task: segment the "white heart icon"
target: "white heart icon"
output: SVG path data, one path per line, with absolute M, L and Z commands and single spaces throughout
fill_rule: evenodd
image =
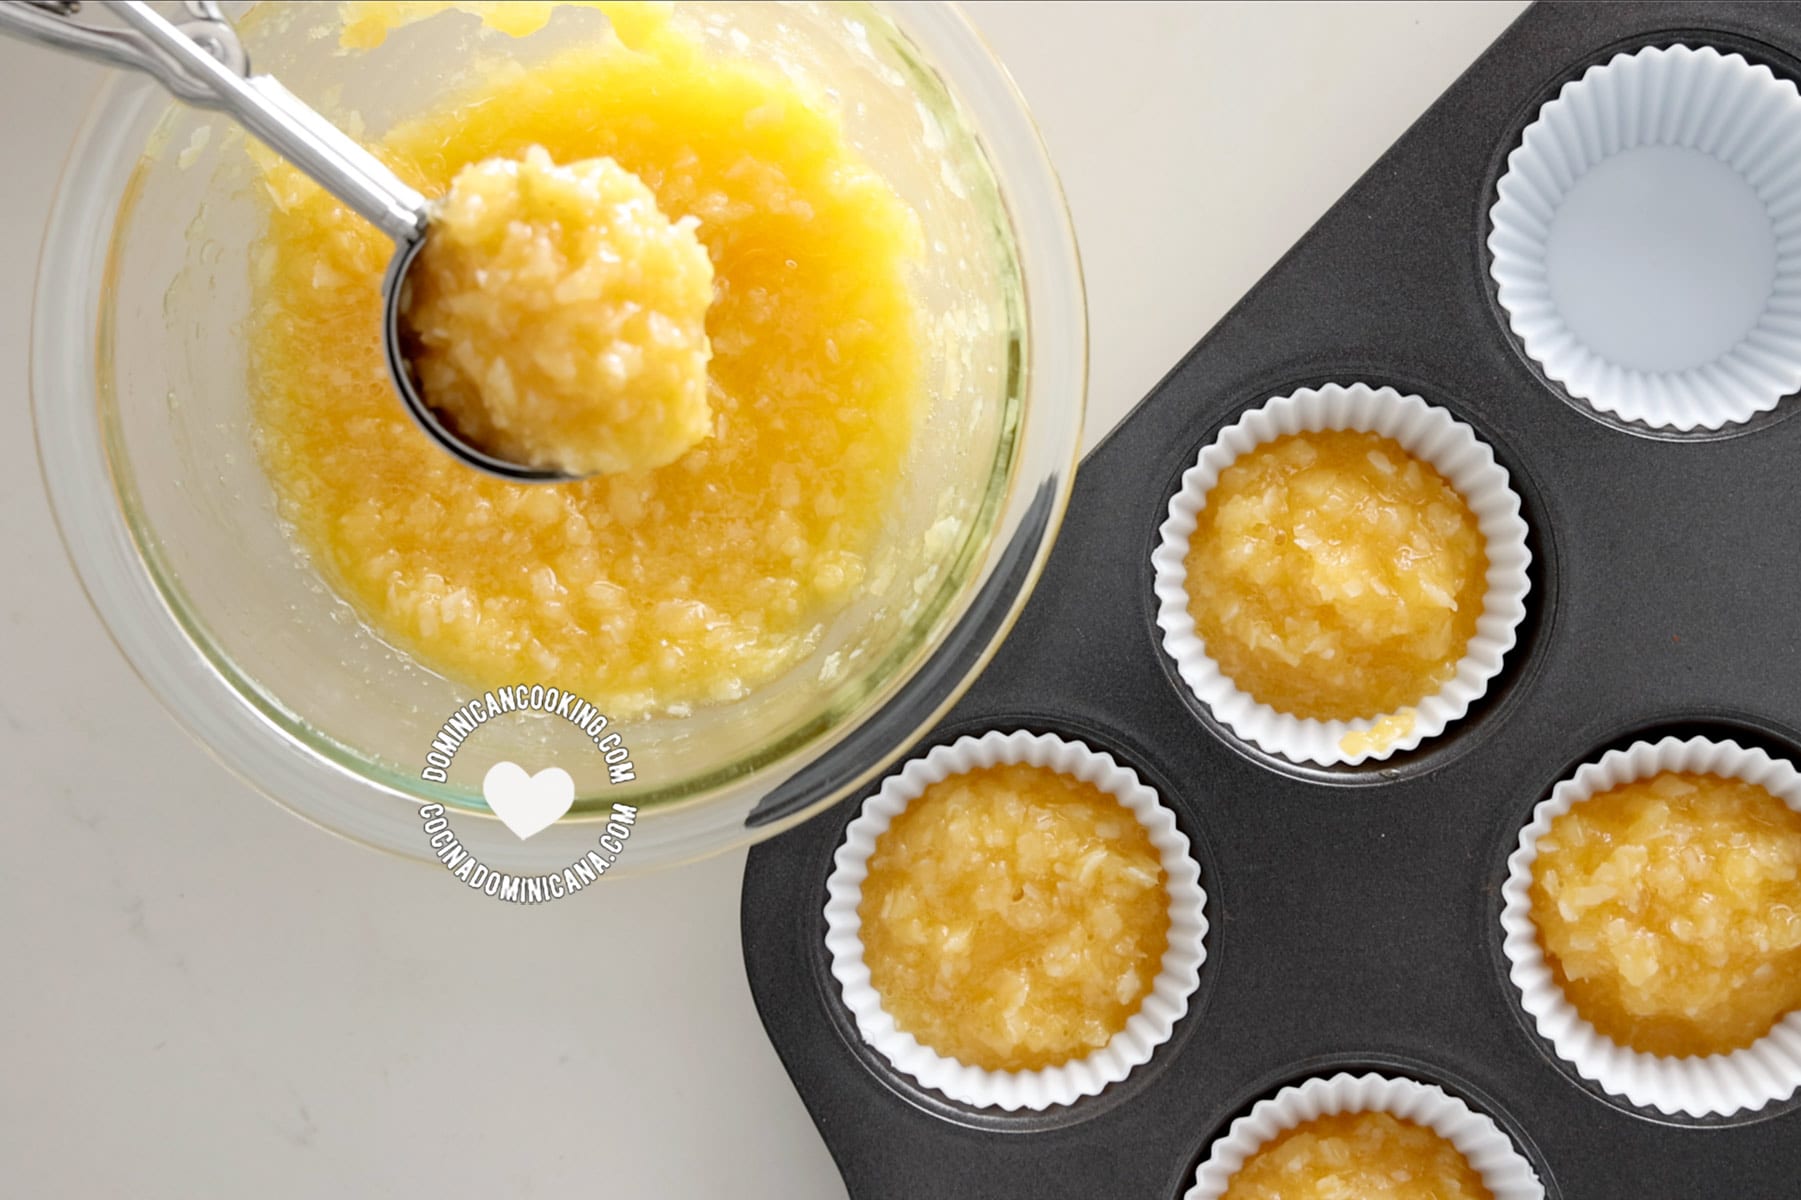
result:
M 483 778 L 482 793 L 490 808 L 522 842 L 548 827 L 568 812 L 573 803 L 575 790 L 572 777 L 563 768 L 551 767 L 531 775 L 513 761 L 501 761 L 491 766 Z

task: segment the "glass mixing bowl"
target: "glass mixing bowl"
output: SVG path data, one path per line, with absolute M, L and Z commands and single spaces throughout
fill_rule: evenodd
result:
M 927 349 L 928 407 L 883 539 L 889 568 L 863 599 L 828 623 L 812 656 L 737 702 L 618 723 L 636 778 L 615 784 L 591 741 L 566 721 L 544 716 L 494 721 L 460 750 L 444 784 L 422 778 L 427 752 L 447 717 L 484 688 L 441 676 L 386 643 L 325 585 L 282 525 L 254 446 L 243 326 L 249 306 L 249 256 L 261 222 L 242 136 L 216 115 L 176 105 L 147 81 L 123 73 L 106 83 L 77 138 L 53 211 L 38 279 L 32 349 L 33 408 L 48 491 L 74 565 L 103 620 L 154 693 L 230 768 L 300 816 L 355 840 L 421 859 L 433 856 L 419 809 L 443 804 L 465 849 L 495 869 L 557 871 L 590 850 L 616 802 L 639 810 L 620 872 L 680 861 L 773 835 L 871 780 L 956 700 L 1010 627 L 1047 554 L 1067 498 L 1082 424 L 1087 340 L 1079 264 L 1067 212 L 1042 144 L 1012 83 L 959 11 L 938 5 L 679 4 L 676 15 L 721 52 L 749 55 L 805 78 L 837 104 L 848 138 L 920 215 L 928 249 L 915 279 Z M 570 6 L 534 35 L 512 39 L 455 10 L 396 31 L 375 51 L 339 50 L 336 6 L 266 3 L 238 10 L 253 61 L 334 118 L 373 133 L 427 105 L 491 59 L 531 62 L 578 39 L 605 36 L 603 15 Z M 524 842 L 493 817 L 480 793 L 486 766 L 505 759 L 569 769 L 578 797 L 566 817 Z

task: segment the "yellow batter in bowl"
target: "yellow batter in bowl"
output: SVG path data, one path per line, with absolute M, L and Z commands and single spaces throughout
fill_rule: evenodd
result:
M 384 637 L 445 674 L 478 685 L 551 678 L 620 716 L 736 700 L 800 660 L 865 582 L 921 407 L 920 348 L 908 272 L 922 244 L 915 215 L 850 146 L 828 105 L 780 72 L 707 50 L 655 10 L 626 9 L 605 40 L 565 50 L 537 66 L 495 69 L 443 107 L 394 126 L 373 148 L 411 183 L 435 196 L 468 164 L 541 146 L 559 164 L 605 156 L 642 180 L 671 220 L 691 220 L 712 264 L 715 299 L 708 313 L 710 431 L 670 464 L 563 485 L 517 485 L 479 475 L 448 457 L 411 424 L 384 376 L 379 335 L 379 281 L 391 248 L 381 234 L 281 163 L 265 167 L 269 226 L 255 254 L 250 342 L 261 451 L 285 517 L 326 577 Z

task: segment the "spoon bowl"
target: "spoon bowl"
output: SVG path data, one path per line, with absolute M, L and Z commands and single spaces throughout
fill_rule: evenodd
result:
M 425 400 L 406 350 L 404 315 L 408 273 L 427 240 L 425 233 L 398 242 L 382 282 L 384 359 L 391 382 L 415 422 L 446 452 L 470 467 L 501 478 L 524 483 L 549 483 L 572 482 L 586 476 L 511 461 L 492 455 L 464 437 Z

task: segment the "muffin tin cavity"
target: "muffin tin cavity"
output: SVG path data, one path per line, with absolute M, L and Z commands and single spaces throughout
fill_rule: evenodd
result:
M 1241 756 L 1271 771 L 1314 782 L 1351 785 L 1390 783 L 1435 769 L 1480 743 L 1531 676 L 1537 647 L 1557 612 L 1557 549 L 1544 508 L 1543 492 L 1511 447 L 1438 387 L 1370 374 L 1367 382 L 1346 387 L 1318 377 L 1271 390 L 1277 398 L 1249 405 L 1204 435 L 1171 475 L 1150 541 L 1149 636 L 1168 684 L 1198 724 Z M 1295 412 L 1272 415 L 1270 409 L 1292 405 L 1304 396 L 1308 407 L 1336 407 L 1347 421 L 1365 407 L 1384 411 L 1386 419 L 1367 421 L 1364 427 L 1398 429 L 1411 418 L 1389 410 L 1398 402 L 1425 409 L 1438 451 L 1446 440 L 1458 443 L 1469 467 L 1481 464 L 1489 523 L 1505 555 L 1499 565 L 1491 558 L 1489 604 L 1456 679 L 1428 702 L 1429 724 L 1416 720 L 1408 735 L 1389 745 L 1369 744 L 1344 754 L 1342 726 L 1370 724 L 1298 720 L 1269 710 L 1237 690 L 1208 660 L 1186 607 L 1184 540 L 1193 523 L 1193 504 L 1218 472 L 1201 466 L 1212 456 L 1229 466 L 1226 441 L 1251 439 L 1250 426 L 1270 430 L 1274 419 L 1291 425 L 1301 419 Z M 1253 727 L 1265 734 L 1266 746 L 1249 734 Z M 1222 711 L 1238 715 L 1236 723 L 1224 720 Z
M 1187 1011 L 1205 961 L 1206 897 L 1187 837 L 1178 829 L 1173 812 L 1129 767 L 1083 743 L 1021 730 L 962 737 L 909 761 L 882 783 L 847 829 L 827 882 L 826 937 L 832 972 L 861 1037 L 896 1070 L 956 1101 L 982 1108 L 1040 1111 L 1096 1095 L 1149 1060 Z M 878 843 L 894 822 L 932 786 L 968 773 L 1019 763 L 1089 783 L 1114 800 L 1141 825 L 1161 863 L 1168 918 L 1167 941 L 1156 977 L 1134 1013 L 1104 1046 L 1063 1063 L 1032 1070 L 994 1071 L 940 1054 L 898 1026 L 873 979 L 867 956 L 860 908 Z M 939 880 L 948 880 L 956 865 L 939 860 L 931 864 Z M 1078 886 L 1079 878 L 1057 886 Z
M 1749 724 L 1710 720 L 1656 724 L 1620 735 L 1571 766 L 1537 797 L 1520 827 L 1507 842 L 1497 890 L 1501 902 L 1496 921 L 1503 984 L 1526 1030 L 1565 1075 L 1585 1090 L 1626 1111 L 1682 1124 L 1715 1125 L 1753 1123 L 1801 1107 L 1801 1011 L 1792 1011 L 1759 1040 L 1734 1052 L 1688 1057 L 1659 1056 L 1616 1043 L 1585 1020 L 1566 997 L 1546 955 L 1532 913 L 1531 889 L 1535 862 L 1554 821 L 1597 794 L 1668 771 L 1723 776 L 1756 784 L 1801 812 L 1801 759 L 1795 741 Z
M 1103 1120 L 1160 1085 L 1170 1058 L 1193 1036 L 1204 1014 L 1221 950 L 1220 912 L 1222 888 L 1212 850 L 1193 805 L 1134 740 L 1082 722 L 1056 721 L 1022 711 L 978 723 L 954 722 L 943 727 L 836 817 L 828 816 L 785 838 L 811 840 L 808 874 L 821 881 L 817 907 L 791 924 L 808 932 L 791 969 L 811 978 L 837 1045 L 859 1064 L 859 1092 L 870 1087 L 935 1120 L 1000 1134 L 1049 1133 Z M 1132 809 L 1142 808 L 1165 865 L 1171 902 L 1169 941 L 1156 991 L 1107 1049 L 1115 1078 L 1103 1078 L 1099 1056 L 1036 1072 L 983 1072 L 941 1057 L 895 1029 L 869 984 L 856 931 L 860 884 L 875 837 L 929 781 L 998 762 L 1033 762 L 1088 779 Z
M 1401 1075 L 1343 1071 L 1329 1075 L 1316 1075 L 1259 1101 L 1209 1147 L 1184 1200 L 1221 1200 L 1234 1178 L 1260 1151 L 1291 1130 L 1320 1118 L 1380 1112 L 1430 1131 L 1454 1146 L 1494 1200 L 1545 1200 L 1546 1190 L 1534 1169 L 1494 1120 L 1438 1086 Z
M 1525 614 L 1531 558 L 1520 500 L 1490 448 L 1446 410 L 1391 388 L 1356 383 L 1300 389 L 1249 411 L 1202 450 L 1171 499 L 1152 560 L 1160 641 L 1185 685 L 1221 724 L 1260 748 L 1301 764 L 1352 766 L 1415 748 L 1464 715 L 1499 672 Z M 1449 680 L 1383 716 L 1346 720 L 1299 717 L 1257 700 L 1226 674 L 1204 643 L 1192 613 L 1188 562 L 1192 536 L 1226 470 L 1282 438 L 1339 431 L 1371 433 L 1386 439 L 1448 482 L 1472 517 L 1486 553 L 1486 576 L 1480 611 Z M 1366 604 L 1364 589 L 1384 586 L 1348 565 L 1340 578 L 1319 582 L 1325 558 L 1312 557 L 1313 583 L 1345 594 L 1360 589 L 1346 604 Z M 1369 454 L 1389 476 L 1403 469 L 1379 450 Z M 1330 667 L 1332 654 L 1319 660 Z
M 1509 156 L 1489 218 L 1490 270 L 1509 323 L 1546 376 L 1598 410 L 1627 421 L 1678 431 L 1714 430 L 1750 419 L 1801 387 L 1801 91 L 1767 67 L 1707 45 L 1650 46 L 1590 68 L 1544 106 Z

